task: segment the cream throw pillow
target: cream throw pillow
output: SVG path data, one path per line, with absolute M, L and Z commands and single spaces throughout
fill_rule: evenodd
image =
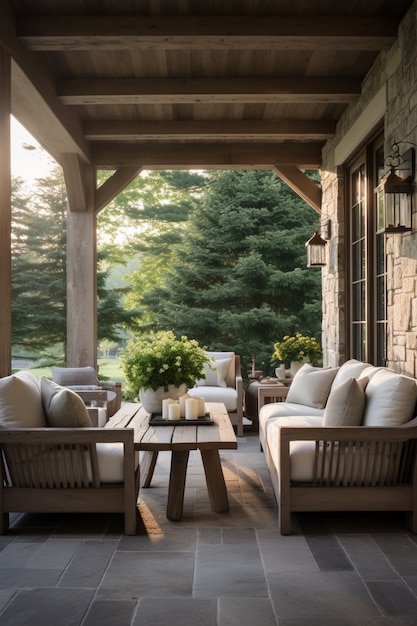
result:
M 206 378 L 205 379 L 201 379 L 196 382 L 196 386 L 208 386 L 227 387 L 226 378 L 231 362 L 230 358 L 226 359 L 219 359 L 215 361 L 215 368 L 216 369 L 212 370 L 209 365 L 205 365 L 204 370 Z
M 41 394 L 46 418 L 48 426 L 62 428 L 85 427 L 92 427 L 92 423 L 87 410 L 83 401 L 74 391 L 64 388 L 49 380 L 43 377 L 41 380 Z
M 320 409 L 324 408 L 328 397 L 333 380 L 339 368 L 318 368 L 308 364 L 304 364 L 294 377 L 287 396 L 287 402 L 295 403 Z
M 327 402 L 323 418 L 323 426 L 330 426 L 334 427 L 343 426 L 360 426 L 362 422 L 365 405 L 365 389 L 368 379 L 364 378 L 358 380 L 354 378 L 349 378 L 332 389 Z
M 0 428 L 34 428 L 45 427 L 46 423 L 40 393 L 39 384 L 33 374 L 29 372 L 23 371 L 0 379 Z

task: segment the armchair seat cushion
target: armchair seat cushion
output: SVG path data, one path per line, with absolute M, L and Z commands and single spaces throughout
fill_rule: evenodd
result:
M 228 412 L 235 412 L 237 409 L 237 403 L 238 395 L 236 389 L 228 387 L 208 386 L 201 386 L 192 388 L 188 392 L 189 395 L 195 397 L 203 397 L 206 402 L 220 402 L 224 404 Z

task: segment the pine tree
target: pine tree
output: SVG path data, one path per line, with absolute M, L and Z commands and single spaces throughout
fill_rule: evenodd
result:
M 306 268 L 305 243 L 317 225 L 317 214 L 273 173 L 260 171 L 227 171 L 212 173 L 201 205 L 190 214 L 190 221 L 186 236 L 187 246 L 181 248 L 163 284 L 147 291 L 142 298 L 142 310 L 151 312 L 146 320 L 152 319 L 155 328 L 172 329 L 179 335 L 183 334 L 195 338 L 210 349 L 233 350 L 240 354 L 245 365 L 249 364 L 252 352 L 257 354 L 257 366 L 268 372 L 274 342 L 295 331 L 319 336 L 321 321 L 321 282 L 319 273 Z

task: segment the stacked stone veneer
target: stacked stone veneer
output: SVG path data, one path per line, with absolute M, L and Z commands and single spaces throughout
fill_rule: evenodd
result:
M 323 270 L 323 336 L 324 364 L 332 366 L 339 365 L 350 355 L 346 344 L 347 290 L 345 267 L 345 193 L 344 168 L 335 164 L 335 148 L 380 90 L 386 88 L 386 109 L 384 121 L 385 150 L 389 154 L 393 142 L 407 141 L 417 145 L 417 0 L 400 25 L 398 38 L 392 48 L 378 56 L 374 65 L 363 82 L 362 92 L 358 102 L 350 106 L 339 121 L 335 138 L 326 143 L 323 152 L 322 185 L 323 197 L 322 206 L 323 218 L 331 217 L 332 231 L 328 254 L 328 264 Z M 387 365 L 395 370 L 416 377 L 417 373 L 417 193 L 413 195 L 413 227 L 411 233 L 387 235 L 387 310 L 388 326 L 387 349 Z M 411 146 L 404 144 L 402 152 Z M 369 136 L 376 129 L 369 128 Z

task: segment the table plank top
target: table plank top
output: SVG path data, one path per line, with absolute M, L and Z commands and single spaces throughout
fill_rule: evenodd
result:
M 106 425 L 107 428 L 119 428 L 123 427 L 134 428 L 135 432 L 134 440 L 136 449 L 152 451 L 173 450 L 212 449 L 237 449 L 237 440 L 233 428 L 224 405 L 220 403 L 206 403 L 207 411 L 212 415 L 214 425 L 173 425 L 153 426 L 149 424 L 150 415 L 143 409 L 139 403 L 125 403 L 121 408 L 109 421 Z

